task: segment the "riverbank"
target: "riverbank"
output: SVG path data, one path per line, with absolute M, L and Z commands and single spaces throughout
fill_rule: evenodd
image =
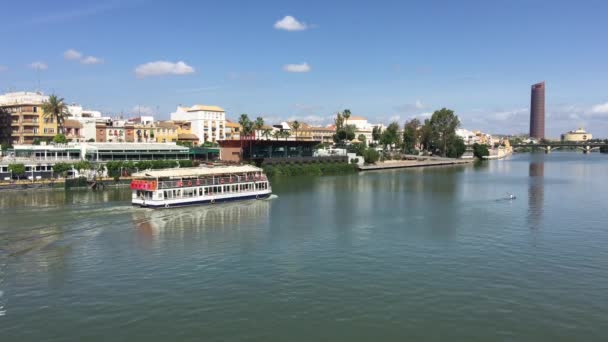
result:
M 46 190 L 60 190 L 83 189 L 89 188 L 89 185 L 86 179 L 75 178 L 71 179 L 61 179 L 43 180 L 37 180 L 33 182 L 30 180 L 23 180 L 11 182 L 10 183 L 6 182 L 0 183 L 0 192 L 17 191 Z M 130 185 L 131 179 L 130 177 L 125 177 L 118 180 L 111 178 L 98 179 L 97 183 L 102 185 L 105 188 L 125 187 Z
M 475 159 L 454 159 L 450 158 L 428 157 L 421 157 L 416 159 L 406 160 L 394 160 L 379 162 L 375 164 L 358 166 L 359 171 L 368 171 L 390 169 L 424 167 L 440 166 L 451 165 L 462 165 L 474 163 Z
M 269 177 L 292 176 L 298 176 L 302 175 L 309 176 L 334 175 L 339 174 L 348 174 L 357 172 L 357 165 L 345 163 L 305 163 L 301 164 L 286 164 L 264 165 L 262 167 L 265 173 Z

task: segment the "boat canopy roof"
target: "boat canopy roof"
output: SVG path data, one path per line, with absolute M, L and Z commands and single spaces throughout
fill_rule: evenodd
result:
M 238 165 L 236 166 L 207 166 L 188 168 L 179 168 L 155 170 L 148 170 L 132 174 L 133 178 L 187 178 L 205 176 L 210 176 L 226 174 L 251 173 L 252 172 L 262 172 L 262 169 L 251 165 Z

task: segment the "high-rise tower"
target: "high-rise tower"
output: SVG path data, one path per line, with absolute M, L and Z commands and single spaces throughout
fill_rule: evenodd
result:
M 531 90 L 530 120 L 530 138 L 544 139 L 545 135 L 545 82 L 541 82 L 536 84 L 532 85 Z

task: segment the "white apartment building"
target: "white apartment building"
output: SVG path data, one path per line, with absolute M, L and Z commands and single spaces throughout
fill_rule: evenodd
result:
M 102 118 L 102 116 L 101 112 L 93 110 L 85 109 L 80 105 L 74 104 L 66 106 L 68 107 L 68 111 L 71 117 L 72 118 L 76 120 L 93 118 L 94 119 L 98 119 Z
M 195 105 L 191 107 L 186 107 L 178 106 L 176 111 L 171 114 L 171 120 L 181 120 L 190 122 L 192 126 L 192 133 L 199 137 L 200 143 L 209 142 L 214 142 L 225 139 L 226 133 L 225 123 L 226 123 L 225 111 L 221 108 L 217 106 Z
M 372 142 L 373 140 L 372 132 L 374 127 L 379 127 L 382 131 L 386 128 L 381 124 L 370 124 L 366 118 L 358 116 L 352 116 L 346 121 L 345 119 L 345 124 L 351 125 L 355 126 L 355 139 L 358 139 L 359 135 L 364 135 L 368 143 Z

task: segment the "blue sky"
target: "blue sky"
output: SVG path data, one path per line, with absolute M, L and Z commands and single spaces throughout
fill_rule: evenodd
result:
M 374 122 L 404 121 L 416 116 L 423 118 L 434 110 L 445 107 L 455 110 L 465 127 L 499 133 L 528 132 L 530 84 L 547 81 L 547 134 L 553 136 L 582 125 L 597 136 L 608 136 L 608 27 L 605 16 L 608 10 L 606 1 L 360 1 L 130 1 L 10 1 L 1 6 L 5 15 L 0 23 L 3 50 L 0 56 L 0 90 L 36 90 L 39 73 L 41 89 L 47 93 L 56 93 L 73 102 L 111 114 L 140 112 L 153 113 L 160 118 L 167 118 L 177 105 L 212 104 L 224 107 L 232 119 L 243 113 L 273 121 L 295 118 L 312 123 L 327 124 L 335 112 L 345 108 Z

